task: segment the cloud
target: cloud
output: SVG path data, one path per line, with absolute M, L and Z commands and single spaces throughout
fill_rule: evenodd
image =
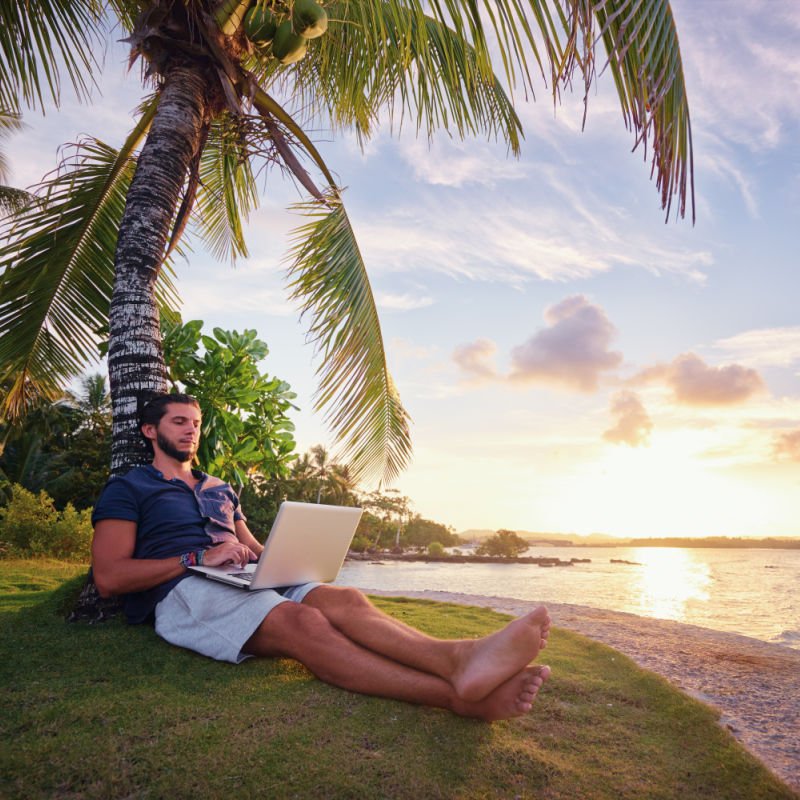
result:
M 376 296 L 376 302 L 380 309 L 398 311 L 407 311 L 427 307 L 433 304 L 434 300 L 429 296 L 414 296 L 407 293 L 399 295 L 397 294 L 381 293 Z
M 706 364 L 700 357 L 693 353 L 686 353 L 677 357 L 671 364 L 654 366 L 644 370 L 631 381 L 635 384 L 654 382 L 662 382 L 672 389 L 677 403 L 694 406 L 716 406 L 731 405 L 744 402 L 765 389 L 763 380 L 756 370 L 737 364 L 733 364 L 717 367 Z
M 674 274 L 701 285 L 713 260 L 711 252 L 674 233 L 656 236 L 645 226 L 639 227 L 619 208 L 581 182 L 581 178 L 566 170 L 537 164 L 535 185 L 527 190 L 520 182 L 510 182 L 478 201 L 473 193 L 448 188 L 416 194 L 402 207 L 383 208 L 369 207 L 353 214 L 360 247 L 371 271 L 413 273 L 422 270 L 470 280 L 501 282 L 519 287 L 530 280 L 567 281 L 595 276 L 622 267 L 646 270 L 655 275 Z
M 522 344 L 511 349 L 512 367 L 510 380 L 520 382 L 541 382 L 558 384 L 583 392 L 591 392 L 597 389 L 602 372 L 617 368 L 622 363 L 622 354 L 608 350 L 616 331 L 601 307 L 591 304 L 584 295 L 574 295 L 547 309 L 544 316 L 548 326 L 539 331 Z
M 636 447 L 649 444 L 649 435 L 653 427 L 653 423 L 639 397 L 635 392 L 624 390 L 614 395 L 611 404 L 611 414 L 616 417 L 616 424 L 603 433 L 603 438 L 615 444 L 625 444 L 632 447 Z
M 797 37 L 800 26 L 800 8 L 796 2 L 777 2 L 773 0 L 738 0 L 735 14 L 708 13 L 709 4 L 685 0 L 676 0 L 673 4 L 677 27 L 681 37 L 681 47 L 693 119 L 697 132 L 714 131 L 724 140 L 745 145 L 753 151 L 772 149 L 792 135 L 792 128 L 800 118 L 800 65 L 796 57 Z M 743 102 L 743 98 L 757 98 L 757 102 Z
M 760 219 L 760 211 L 757 199 L 756 178 L 748 176 L 741 167 L 737 165 L 733 156 L 724 156 L 723 151 L 727 148 L 724 142 L 711 132 L 704 137 L 706 145 L 703 149 L 703 164 L 705 172 L 715 174 L 729 185 L 733 185 L 738 190 L 750 216 L 754 219 Z
M 498 374 L 492 362 L 497 349 L 495 343 L 486 339 L 479 339 L 474 342 L 458 346 L 453 353 L 453 360 L 466 375 L 470 381 L 483 382 L 499 378 Z
M 779 328 L 765 329 L 756 329 L 717 341 L 713 347 L 729 352 L 736 360 L 749 365 L 774 366 L 789 366 L 800 361 L 800 325 Z
M 455 187 L 460 187 L 471 184 L 493 187 L 500 181 L 517 180 L 525 178 L 526 168 L 518 161 L 499 155 L 499 148 L 488 143 L 475 140 L 456 141 L 441 134 L 428 143 L 426 138 L 403 137 L 398 144 L 400 155 L 412 169 L 416 180 L 428 184 Z
M 774 444 L 774 453 L 776 457 L 780 458 L 784 457 L 790 460 L 800 462 L 800 429 L 776 436 Z

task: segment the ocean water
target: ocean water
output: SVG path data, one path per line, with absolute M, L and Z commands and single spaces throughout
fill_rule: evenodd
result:
M 526 554 L 533 556 L 591 559 L 590 563 L 577 563 L 570 567 L 543 568 L 533 564 L 453 564 L 385 561 L 381 563 L 347 561 L 336 583 L 364 588 L 402 592 L 430 590 L 515 598 L 526 600 L 577 604 L 692 624 L 716 630 L 737 633 L 800 650 L 800 550 L 761 549 L 533 547 Z M 636 563 L 611 563 L 612 558 Z

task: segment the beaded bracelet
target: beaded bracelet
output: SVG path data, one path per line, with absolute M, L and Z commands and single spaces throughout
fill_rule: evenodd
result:
M 203 562 L 204 550 L 197 550 L 185 553 L 180 556 L 180 565 L 186 569 L 193 566 L 201 566 Z

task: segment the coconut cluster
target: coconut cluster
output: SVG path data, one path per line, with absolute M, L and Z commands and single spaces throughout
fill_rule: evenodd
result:
M 272 55 L 283 64 L 297 63 L 305 55 L 309 40 L 323 35 L 327 31 L 328 19 L 325 9 L 314 0 L 295 0 L 288 9 L 275 11 L 271 7 L 255 5 L 249 10 L 244 19 L 244 30 L 250 41 L 257 45 L 271 45 Z

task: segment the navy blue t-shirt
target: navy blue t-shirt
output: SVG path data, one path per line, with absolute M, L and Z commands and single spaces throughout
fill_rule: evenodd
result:
M 93 510 L 92 523 L 109 518 L 135 522 L 137 526 L 134 558 L 151 559 L 174 557 L 192 550 L 204 549 L 226 540 L 236 541 L 234 522 L 246 519 L 240 510 L 238 497 L 230 485 L 199 471 L 193 473 L 200 481 L 193 489 L 179 479 L 168 480 L 152 465 L 133 468 L 125 475 L 109 478 Z M 140 623 L 149 620 L 155 607 L 177 583 L 187 577 L 188 573 L 145 591 L 125 595 L 125 612 L 129 623 Z

